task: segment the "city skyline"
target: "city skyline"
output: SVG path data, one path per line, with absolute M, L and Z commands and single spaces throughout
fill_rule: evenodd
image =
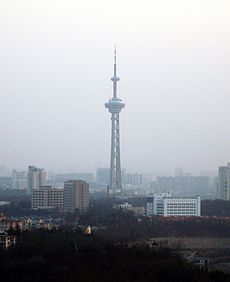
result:
M 161 2 L 148 1 L 144 5 L 135 0 L 132 3 L 117 1 L 117 6 L 112 9 L 106 1 L 99 1 L 90 5 L 69 0 L 64 3 L 51 0 L 40 4 L 25 0 L 20 2 L 14 0 L 10 2 L 3 1 L 0 5 L 0 33 L 2 42 L 0 76 L 1 109 L 0 114 L 1 142 L 0 150 L 1 164 L 11 168 L 23 168 L 30 164 L 58 171 L 89 171 L 108 166 L 110 151 L 110 126 L 107 113 L 103 110 L 103 104 L 111 90 L 110 83 L 106 77 L 111 71 L 111 49 L 115 42 L 119 47 L 119 73 L 122 78 L 121 85 L 121 96 L 129 106 L 122 114 L 122 166 L 131 171 L 146 172 L 167 170 L 172 171 L 176 167 L 183 167 L 186 171 L 217 170 L 219 165 L 227 163 L 230 158 L 228 142 L 230 138 L 229 124 L 230 116 L 228 105 L 230 103 L 228 74 L 230 69 L 229 42 L 230 22 L 228 12 L 230 5 L 229 1 L 221 1 L 217 4 L 211 1 L 194 1 L 188 4 L 178 0 Z
M 177 0 L 115 0 L 84 0 L 0 0 L 0 227 L 0 261 L 1 277 L 4 282 L 47 281 L 63 282 L 84 281 L 209 282 L 230 281 L 230 152 L 229 148 L 230 132 L 230 76 L 230 0 L 196 0 L 191 1 Z

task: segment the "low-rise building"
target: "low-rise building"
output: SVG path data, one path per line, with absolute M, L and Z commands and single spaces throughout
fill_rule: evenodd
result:
M 125 210 L 131 211 L 135 213 L 136 214 L 141 215 L 145 215 L 145 208 L 143 207 L 131 206 L 133 205 L 127 202 L 126 202 L 122 204 L 115 204 L 113 207 L 113 208 Z
M 9 230 L 11 226 L 11 222 L 7 220 L 1 220 L 0 223 L 0 232 L 3 232 Z
M 171 197 L 171 195 L 167 193 L 159 193 L 147 198 L 147 215 L 152 216 L 150 215 L 171 216 L 199 216 L 201 215 L 200 206 L 200 196 L 199 196 L 188 198 Z
M 3 233 L 0 233 L 0 250 L 8 250 L 9 247 L 16 244 L 16 236 L 14 235 L 9 235 L 5 232 L 1 232 Z
M 125 203 L 119 204 L 117 204 L 113 205 L 113 208 L 120 209 L 127 209 L 132 208 L 132 205 L 130 203 L 126 202 Z
M 131 207 L 127 208 L 127 210 L 131 211 L 138 215 L 143 215 L 144 217 L 145 213 L 145 208 L 143 207 Z

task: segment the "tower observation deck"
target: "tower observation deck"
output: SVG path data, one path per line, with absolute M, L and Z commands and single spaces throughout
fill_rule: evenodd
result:
M 123 101 L 117 97 L 117 83 L 120 79 L 117 76 L 116 52 L 116 47 L 115 46 L 114 55 L 114 73 L 112 78 L 111 79 L 113 83 L 113 96 L 109 101 L 108 103 L 105 103 L 105 108 L 107 108 L 111 114 L 111 150 L 110 171 L 110 175 L 109 192 L 113 194 L 114 194 L 118 193 L 122 191 L 121 166 L 120 157 L 120 141 L 119 118 L 119 114 L 121 111 L 125 106 L 125 104 L 121 102 Z

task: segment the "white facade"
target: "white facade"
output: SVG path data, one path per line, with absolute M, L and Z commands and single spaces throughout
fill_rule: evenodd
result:
M 31 201 L 31 207 L 32 209 L 41 208 L 43 209 L 48 208 L 54 208 L 63 209 L 64 207 L 64 189 L 61 189 L 53 188 L 50 186 L 41 186 L 40 189 L 34 189 L 32 190 Z
M 164 215 L 163 206 L 164 208 L 162 200 L 165 197 L 171 197 L 171 193 L 163 192 L 165 193 L 157 193 L 152 196 L 147 198 L 147 215 Z
M 112 207 L 114 208 L 123 209 L 127 209 L 132 208 L 132 205 L 127 202 L 126 203 L 120 204 L 116 204 Z
M 200 216 L 200 197 L 198 196 L 194 198 L 163 198 L 164 214 L 162 215 L 167 216 Z
M 47 173 L 44 169 L 35 167 L 36 166 L 29 166 L 28 169 L 28 194 L 30 194 L 33 189 L 38 189 L 42 186 L 45 186 L 47 183 Z
M 200 204 L 200 196 L 198 196 L 190 198 L 174 198 L 168 193 L 160 193 L 155 195 L 147 198 L 147 215 L 152 216 L 150 215 L 172 216 L 199 216 L 201 215 Z

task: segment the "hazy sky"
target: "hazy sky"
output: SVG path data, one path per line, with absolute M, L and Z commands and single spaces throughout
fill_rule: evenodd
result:
M 126 103 L 126 107 L 120 115 L 121 125 L 121 148 L 122 166 L 130 171 L 149 172 L 156 170 L 172 170 L 176 167 L 182 167 L 186 170 L 215 170 L 230 159 L 230 0 L 153 0 L 149 1 L 125 0 L 83 0 L 0 0 L 0 164 L 13 168 L 25 168 L 29 163 L 49 169 L 69 171 L 81 171 L 108 166 L 110 157 L 110 115 L 103 105 L 112 95 L 113 47 L 116 42 L 118 50 L 118 73 L 121 79 L 118 86 L 118 96 Z

